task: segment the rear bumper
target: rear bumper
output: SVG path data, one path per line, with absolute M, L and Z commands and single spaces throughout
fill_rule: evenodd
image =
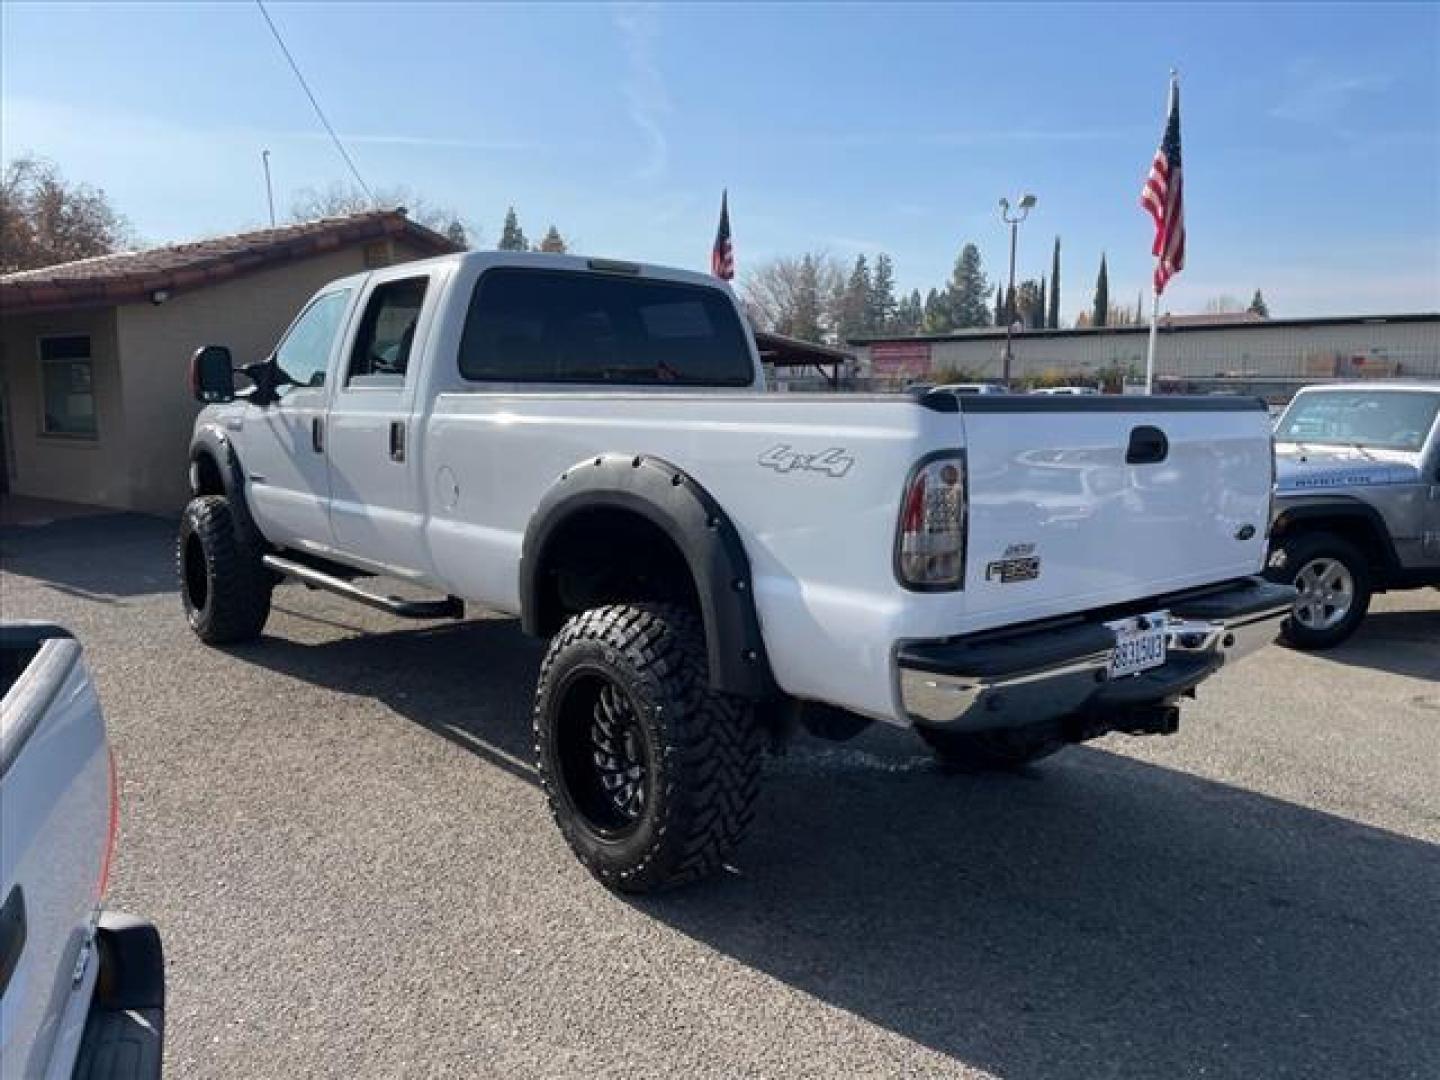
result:
M 985 730 L 1074 717 L 1083 728 L 1097 724 L 1125 729 L 1125 714 L 1172 703 L 1210 675 L 1272 641 L 1295 596 L 1293 588 L 1252 578 L 1206 593 L 1134 605 L 1134 611 L 1097 613 L 1093 619 L 1009 633 L 938 642 L 912 642 L 901 647 L 897 655 L 899 691 L 904 711 L 913 722 L 962 730 Z M 1123 614 L 1146 614 L 1161 611 L 1167 627 L 1167 661 L 1158 668 L 1112 681 L 1107 677 L 1115 633 L 1104 622 Z
M 95 939 L 99 969 L 73 1074 L 74 1080 L 153 1080 L 161 1075 L 164 1016 L 164 963 L 159 931 L 149 922 L 109 910 L 100 916 Z

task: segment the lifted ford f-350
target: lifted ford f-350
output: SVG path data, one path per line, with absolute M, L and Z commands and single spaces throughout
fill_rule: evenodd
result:
M 1268 417 L 1259 402 L 1238 399 L 768 394 L 752 337 L 728 288 L 698 274 L 608 260 L 486 252 L 407 264 L 336 281 L 309 302 L 269 358 L 241 369 L 252 385 L 237 394 L 229 351 L 215 345 L 196 351 L 191 383 L 202 402 L 190 456 L 194 499 L 183 517 L 177 555 L 184 610 L 199 637 L 217 645 L 260 635 L 274 583 L 285 575 L 406 616 L 460 615 L 464 602 L 519 615 L 525 631 L 550 638 L 533 709 L 537 768 L 557 823 L 580 860 L 608 886 L 640 892 L 714 871 L 750 823 L 765 743 L 795 725 L 840 738 L 874 720 L 914 727 L 942 759 L 962 765 L 1014 766 L 1107 731 L 1173 732 L 1180 700 L 1217 669 L 1272 638 L 1294 591 L 1262 580 L 1273 465 Z M 434 601 L 398 600 L 355 583 L 365 575 L 396 577 L 436 592 Z

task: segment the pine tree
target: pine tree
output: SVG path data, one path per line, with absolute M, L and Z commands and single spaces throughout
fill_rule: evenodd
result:
M 1059 325 L 1060 297 L 1060 239 L 1058 234 L 1055 239 L 1052 258 L 1048 303 L 1047 326 L 1052 329 L 1057 329 Z
M 898 312 L 898 307 L 894 291 L 894 277 L 892 260 L 887 254 L 882 252 L 877 256 L 871 283 L 871 288 L 867 310 L 869 324 L 867 328 L 872 332 L 883 332 L 893 328 Z
M 551 224 L 541 241 L 538 248 L 540 252 L 563 254 L 567 252 L 567 245 L 555 226 Z
M 980 253 L 974 244 L 968 243 L 963 246 L 955 265 L 947 291 L 953 326 L 957 328 L 982 327 L 989 323 L 988 297 L 988 283 L 983 271 Z
M 900 304 L 895 327 L 896 332 L 903 334 L 914 334 L 919 333 L 923 325 L 924 313 L 924 306 L 922 297 L 918 289 L 914 289 Z
M 1105 327 L 1108 323 L 1109 310 L 1108 287 L 1108 275 L 1106 257 L 1102 252 L 1102 258 L 1096 284 L 1092 316 L 1092 325 L 1096 327 Z
M 821 323 L 823 307 L 820 284 L 820 268 L 813 256 L 808 254 L 802 259 L 791 325 L 785 328 L 782 332 L 803 340 L 819 343 L 822 339 L 823 329 Z
M 865 255 L 857 256 L 850 275 L 840 296 L 838 333 L 841 340 L 868 331 L 868 307 L 871 299 L 872 281 Z
M 944 333 L 953 329 L 951 314 L 942 294 L 932 287 L 927 294 L 923 308 L 922 326 L 926 333 Z
M 1003 286 L 997 283 L 996 293 L 994 305 L 994 325 L 1000 327 L 1007 325 Z
M 529 251 L 529 244 L 519 224 L 515 210 L 512 205 L 507 211 L 504 221 L 501 238 L 497 246 L 498 250 L 511 251 Z
M 1263 318 L 1267 319 L 1270 317 L 1268 307 L 1263 297 L 1261 290 L 1257 288 L 1250 304 L 1247 310 Z
M 445 237 L 460 249 L 466 249 L 469 245 L 467 232 L 462 222 L 457 218 L 452 218 L 444 231 Z

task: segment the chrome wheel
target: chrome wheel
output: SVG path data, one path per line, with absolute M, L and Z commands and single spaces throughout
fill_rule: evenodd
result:
M 1318 557 L 1303 565 L 1294 578 L 1294 584 L 1299 592 L 1293 610 L 1293 616 L 1300 625 L 1311 630 L 1329 630 L 1340 624 L 1349 614 L 1355 600 L 1355 583 L 1353 575 L 1342 561 L 1330 557 Z

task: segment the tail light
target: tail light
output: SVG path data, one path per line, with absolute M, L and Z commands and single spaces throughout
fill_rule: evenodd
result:
M 100 873 L 97 885 L 97 899 L 102 899 L 107 889 L 118 832 L 119 820 L 119 799 L 117 773 L 113 749 L 108 749 L 108 781 L 109 795 L 107 835 Z
M 966 519 L 968 514 L 965 459 L 962 452 L 946 451 L 922 459 L 912 471 L 903 493 L 896 545 L 896 573 L 901 585 L 922 592 L 962 589 L 964 576 Z

